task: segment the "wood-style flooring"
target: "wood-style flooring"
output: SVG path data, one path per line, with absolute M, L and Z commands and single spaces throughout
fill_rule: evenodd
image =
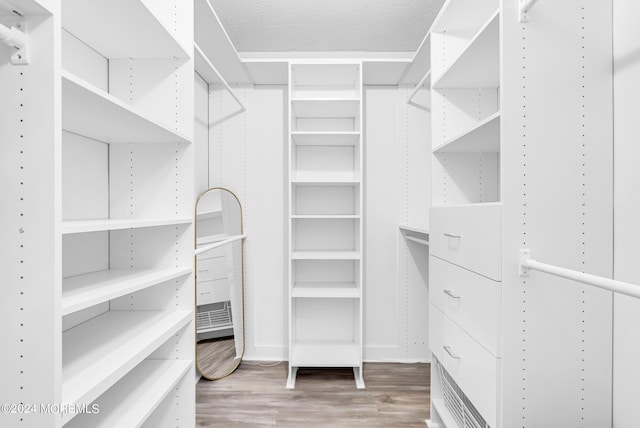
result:
M 208 340 L 197 343 L 197 356 L 198 366 L 201 372 L 209 378 L 219 378 L 225 376 L 233 370 L 237 364 L 235 358 L 236 354 L 234 337 L 229 338 L 224 338 Z
M 365 363 L 364 374 L 366 389 L 356 390 L 352 369 L 299 369 L 295 390 L 284 389 L 287 378 L 287 362 L 270 367 L 257 366 L 255 362 L 244 362 L 232 375 L 217 381 L 200 380 L 197 385 L 197 400 L 196 415 L 198 427 L 268 427 L 272 426 L 295 427 L 371 427 L 375 428 L 414 427 L 425 428 L 425 420 L 429 418 L 430 382 L 429 364 Z

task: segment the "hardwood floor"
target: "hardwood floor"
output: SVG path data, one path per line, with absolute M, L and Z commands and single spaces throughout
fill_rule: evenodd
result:
M 224 376 L 233 370 L 237 363 L 235 359 L 236 352 L 234 339 L 232 338 L 223 338 L 204 341 L 197 343 L 197 352 L 198 366 L 202 373 L 206 374 L 209 378 L 219 378 Z
M 286 390 L 287 362 L 271 367 L 264 367 L 245 362 L 230 376 L 218 381 L 200 380 L 197 385 L 197 400 L 196 415 L 198 427 L 267 427 L 272 426 L 295 427 L 372 427 L 376 428 L 413 427 L 425 428 L 425 420 L 429 418 L 430 382 L 429 364 L 365 363 L 364 374 L 366 389 L 356 390 L 352 369 L 299 369 L 295 390 Z

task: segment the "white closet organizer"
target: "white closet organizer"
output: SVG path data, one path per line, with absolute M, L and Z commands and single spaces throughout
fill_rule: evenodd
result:
M 451 0 L 446 3 L 431 29 L 433 170 L 430 251 L 430 346 L 433 353 L 430 427 L 592 426 L 610 425 L 610 376 L 602 374 L 611 369 L 610 344 L 611 295 L 546 278 L 518 278 L 517 255 L 521 245 L 537 246 L 546 256 L 583 270 L 610 273 L 611 253 L 601 232 L 611 228 L 606 182 L 610 183 L 611 165 L 601 163 L 612 155 L 604 142 L 610 125 L 605 101 L 610 98 L 610 43 L 600 36 L 609 32 L 611 5 L 582 2 L 539 2 L 529 14 L 529 23 L 518 22 L 518 3 L 493 0 Z M 599 123 L 586 126 L 585 114 Z M 559 195 L 558 204 L 548 203 Z
M 289 168 L 289 251 L 289 374 L 286 388 L 294 388 L 298 367 L 353 367 L 357 388 L 364 388 L 362 369 L 362 211 L 362 64 L 358 62 L 291 62 L 289 75 L 290 111 Z
M 99 0 L 91 2 L 64 0 L 60 2 L 43 1 L 43 7 L 32 12 L 30 64 L 12 69 L 3 66 L 3 73 L 20 75 L 37 74 L 43 85 L 24 86 L 23 105 L 50 105 L 54 111 L 23 116 L 35 135 L 43 125 L 49 135 L 31 140 L 29 151 L 42 151 L 50 166 L 38 169 L 35 155 L 23 165 L 54 185 L 26 193 L 24 197 L 50 191 L 51 198 L 39 198 L 41 214 L 54 219 L 39 228 L 54 255 L 46 278 L 23 288 L 31 297 L 29 304 L 9 302 L 31 314 L 21 322 L 49 326 L 35 336 L 19 330 L 11 333 L 27 344 L 19 358 L 28 358 L 23 373 L 47 355 L 49 374 L 32 383 L 21 375 L 7 381 L 24 394 L 3 401 L 60 404 L 67 406 L 99 405 L 100 413 L 20 414 L 8 425 L 36 427 L 80 427 L 143 426 L 149 417 L 149 426 L 193 426 L 195 394 L 191 375 L 194 357 L 193 243 L 193 156 L 191 143 L 193 131 L 193 6 L 179 1 L 156 2 Z M 32 251 L 29 262 L 34 270 L 45 258 Z M 27 234 L 35 230 L 24 224 L 21 229 Z M 33 208 L 22 215 L 38 216 Z M 50 391 L 46 397 L 34 390 Z

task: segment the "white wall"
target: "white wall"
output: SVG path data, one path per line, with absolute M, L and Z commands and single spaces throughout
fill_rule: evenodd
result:
M 428 168 L 429 130 L 426 118 L 427 110 L 405 104 L 410 89 L 393 87 L 373 87 L 366 90 L 365 108 L 370 116 L 365 135 L 366 176 L 365 181 L 366 272 L 365 297 L 365 359 L 370 360 L 412 361 L 428 359 L 427 324 L 428 301 L 425 264 L 428 250 L 408 248 L 398 229 L 399 222 L 411 222 L 420 227 L 427 227 L 430 185 Z M 234 87 L 247 109 L 245 113 L 238 113 L 238 107 L 226 92 L 214 89 L 210 94 L 209 115 L 210 126 L 209 185 L 227 187 L 238 195 L 243 205 L 245 229 L 247 233 L 245 260 L 245 311 L 246 345 L 245 360 L 285 360 L 287 356 L 287 326 L 286 235 L 287 231 L 286 200 L 286 158 L 287 136 L 286 87 L 274 86 Z M 407 183 L 410 177 L 411 182 L 412 204 L 408 203 Z
M 614 128 L 615 144 L 614 209 L 615 227 L 614 250 L 614 279 L 640 284 L 640 273 L 637 268 L 638 258 L 637 246 L 640 239 L 640 204 L 638 186 L 640 182 L 640 170 L 637 163 L 640 158 L 640 145 L 637 126 L 640 115 L 638 105 L 640 97 L 640 33 L 638 29 L 637 18 L 640 14 L 640 3 L 636 0 L 614 0 Z M 638 361 L 640 354 L 640 334 L 637 329 L 640 324 L 640 302 L 636 299 L 616 294 L 614 302 L 614 368 L 613 427 L 618 428 L 628 428 L 637 427 L 637 408 L 640 397 L 640 365 Z

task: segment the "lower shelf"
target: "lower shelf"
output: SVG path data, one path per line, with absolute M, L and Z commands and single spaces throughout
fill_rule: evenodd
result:
M 360 298 L 360 292 L 355 283 L 351 282 L 296 282 L 292 291 L 292 298 Z
M 64 428 L 83 428 L 88 427 L 99 428 L 140 427 L 168 394 L 192 367 L 192 360 L 145 360 L 120 381 L 93 402 L 99 406 L 99 414 L 81 414 L 68 423 Z
M 110 311 L 67 331 L 63 335 L 62 402 L 70 404 L 89 404 L 121 379 L 160 346 L 189 323 L 193 315 L 192 311 Z M 77 415 L 73 414 L 63 415 L 63 424 Z
M 362 356 L 361 347 L 352 343 L 294 343 L 289 363 L 292 367 L 353 367 L 362 365 Z

